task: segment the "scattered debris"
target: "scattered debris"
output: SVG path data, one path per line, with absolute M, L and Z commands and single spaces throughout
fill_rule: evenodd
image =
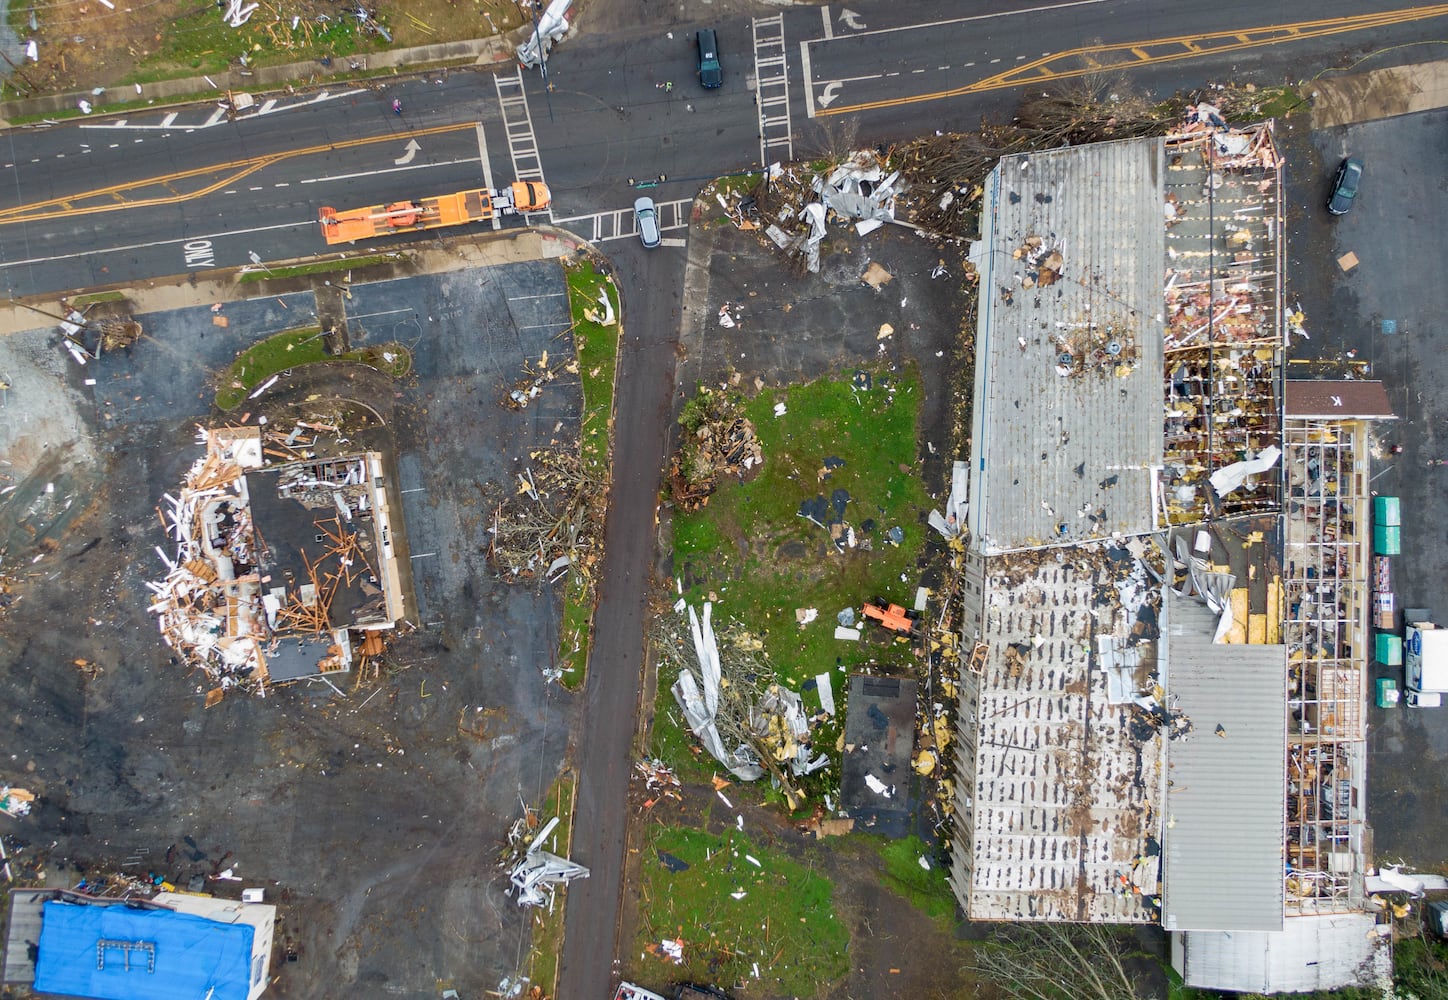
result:
M 721 476 L 728 475 L 743 479 L 761 466 L 763 461 L 762 449 L 751 421 L 742 414 L 742 399 L 729 392 L 702 387 L 699 393 L 685 405 L 678 422 L 683 429 L 679 448 L 671 461 L 669 482 L 671 495 L 676 506 L 684 512 L 702 508 L 717 487 Z
M 575 879 L 589 877 L 589 869 L 550 852 L 542 849 L 560 822 L 559 817 L 552 817 L 531 840 L 524 841 L 537 823 L 537 815 L 525 806 L 523 816 L 515 822 L 509 832 L 509 851 L 504 860 L 504 866 L 508 871 L 511 885 L 510 894 L 516 895 L 519 905 L 551 908 L 555 886 L 567 884 Z

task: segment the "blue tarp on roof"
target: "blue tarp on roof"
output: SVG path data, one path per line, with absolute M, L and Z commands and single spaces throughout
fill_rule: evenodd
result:
M 54 901 L 44 904 L 34 986 L 35 991 L 111 1000 L 248 1000 L 254 927 L 244 924 L 228 924 L 167 910 L 143 910 L 120 905 L 85 905 Z

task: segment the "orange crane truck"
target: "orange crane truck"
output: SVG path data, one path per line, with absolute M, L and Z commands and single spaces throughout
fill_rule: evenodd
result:
M 419 231 L 485 221 L 501 216 L 546 210 L 552 200 L 547 185 L 537 181 L 519 181 L 503 189 L 477 189 L 347 211 L 324 207 L 319 210 L 319 219 L 324 237 L 328 245 L 348 243 L 389 234 Z

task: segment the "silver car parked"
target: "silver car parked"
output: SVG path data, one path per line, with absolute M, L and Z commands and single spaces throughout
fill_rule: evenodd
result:
M 660 246 L 660 233 L 655 205 L 652 199 L 645 196 L 637 199 L 634 206 L 636 225 L 642 245 L 647 248 L 654 248 Z

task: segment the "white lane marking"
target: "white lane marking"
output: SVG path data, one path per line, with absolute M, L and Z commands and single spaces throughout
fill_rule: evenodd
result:
M 800 45 L 802 69 L 802 76 L 807 108 L 807 117 L 812 119 L 816 117 L 815 103 L 813 94 L 812 71 L 808 46 L 808 41 L 801 41 Z M 828 8 L 825 8 L 826 14 L 826 28 L 829 24 L 827 13 Z
M 823 23 L 823 30 L 824 40 L 829 40 L 834 38 L 829 6 L 826 5 L 821 8 L 821 12 Z
M 1080 6 L 1099 5 L 1108 0 L 1068 0 L 1068 2 L 1044 5 L 1030 8 L 969 16 L 888 28 L 859 31 L 846 36 L 840 36 L 840 40 L 862 38 L 866 36 L 914 30 L 935 28 L 977 21 L 1067 9 Z M 815 42 L 825 41 L 816 38 Z
M 684 238 L 661 238 L 660 245 L 664 247 L 685 247 L 688 241 Z
M 455 160 L 419 164 L 403 167 L 396 167 L 339 175 L 330 175 L 322 177 L 301 179 L 300 184 L 311 184 L 347 180 L 384 174 L 403 172 L 479 162 L 478 158 L 460 158 Z
M 315 217 L 303 221 L 278 224 L 241 230 L 229 229 L 210 234 L 184 237 L 89 250 L 81 252 L 9 261 L 0 261 L 0 270 L 16 267 L 43 264 L 84 258 L 100 252 L 117 253 L 175 245 L 196 241 L 248 235 L 285 229 L 304 228 L 315 228 L 317 224 Z
M 275 100 L 265 102 L 254 111 L 241 116 L 238 120 L 244 120 L 268 114 L 281 113 L 364 92 L 357 89 L 349 89 L 335 93 L 324 91 L 308 99 L 278 107 Z M 177 113 L 170 113 L 157 124 L 134 124 L 128 119 L 79 125 L 84 129 L 110 130 L 153 131 L 171 128 L 178 117 Z M 221 124 L 225 117 L 225 109 L 217 109 L 206 120 L 198 124 L 182 124 L 174 126 L 191 131 L 209 128 Z
M 479 122 L 476 127 L 478 146 L 480 155 L 479 159 L 484 180 L 484 186 L 491 191 L 494 183 L 489 159 L 483 123 Z M 492 220 L 492 227 L 495 231 L 500 228 L 501 221 L 495 214 Z

